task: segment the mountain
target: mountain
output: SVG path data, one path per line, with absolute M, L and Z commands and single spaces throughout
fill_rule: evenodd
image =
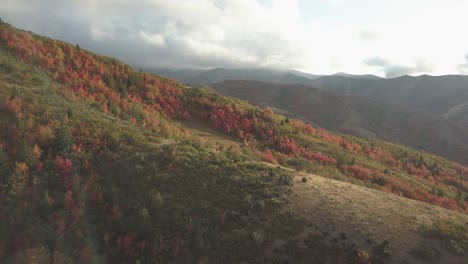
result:
M 316 79 L 323 76 L 325 75 L 320 75 L 314 74 L 303 72 L 296 70 L 290 70 L 286 72 L 297 76 L 306 78 L 311 80 Z
M 160 75 L 175 79 L 183 83 L 190 83 L 191 80 L 196 76 L 200 74 L 206 70 L 198 69 L 190 69 L 192 68 L 186 69 L 179 69 L 177 70 L 165 68 L 157 68 L 155 69 L 151 69 L 151 71 L 156 72 Z
M 323 75 L 316 75 L 295 70 L 289 70 L 285 71 L 281 70 L 263 69 L 259 68 L 247 69 L 237 69 L 215 68 L 207 70 L 197 69 L 181 69 L 177 70 L 161 68 L 156 68 L 154 69 L 150 69 L 151 72 L 171 78 L 189 85 L 202 85 L 230 80 L 251 80 L 282 83 L 287 84 L 294 84 L 298 83 L 305 84 L 310 84 L 311 80 L 321 77 Z
M 274 83 L 283 84 L 297 84 L 310 85 L 314 83 L 313 80 L 309 79 L 310 78 L 302 77 L 291 73 L 287 73 L 285 74 L 280 76 L 279 75 L 277 79 L 272 79 L 273 84 Z
M 468 98 L 468 76 L 458 75 L 435 76 L 423 75 L 417 77 L 405 76 L 389 79 L 367 79 L 351 78 L 339 76 L 325 76 L 314 80 L 314 86 L 327 90 L 351 95 L 362 96 L 382 100 L 391 101 L 427 110 L 433 113 L 446 116 L 448 118 L 459 123 L 468 128 L 468 124 L 463 117 L 467 110 Z
M 395 142 L 437 154 L 464 164 L 468 164 L 468 128 L 464 129 L 443 117 L 426 111 L 391 102 L 374 100 L 363 97 L 342 95 L 303 85 L 283 85 L 251 81 L 227 81 L 213 85 L 212 87 L 223 94 L 246 100 L 255 105 L 268 106 L 286 111 L 291 115 L 316 124 L 327 129 L 362 137 L 373 137 Z
M 191 69 L 174 70 L 164 69 L 152 69 L 151 71 L 190 85 L 202 85 L 231 80 L 243 80 L 258 81 L 282 84 L 302 84 L 349 95 L 368 97 L 374 99 L 391 101 L 411 107 L 423 109 L 445 117 L 464 128 L 468 128 L 468 77 L 460 75 L 434 76 L 424 75 L 416 77 L 410 76 L 403 76 L 396 78 L 386 79 L 371 74 L 355 75 L 341 72 L 326 76 L 306 73 L 294 70 L 285 71 L 262 69 L 234 69 L 217 68 L 209 70 Z
M 397 77 L 399 78 L 377 80 L 349 78 L 338 76 L 326 76 L 316 79 L 312 85 L 323 89 L 345 94 L 369 97 L 369 98 L 396 102 L 418 108 L 423 109 L 442 116 L 450 120 L 464 130 L 468 128 L 468 76 L 458 75 L 432 76 L 425 75 L 416 77 L 408 76 Z
M 350 74 L 342 72 L 339 72 L 332 75 L 330 76 L 337 76 L 350 78 L 367 79 L 375 80 L 384 79 L 384 78 L 374 75 L 370 74 L 358 75 Z M 313 78 L 316 79 L 318 78 Z
M 0 262 L 5 263 L 278 263 L 290 262 L 309 263 L 382 263 L 396 262 L 425 263 L 428 257 L 448 263 L 463 263 L 467 249 L 465 241 L 468 204 L 466 200 L 468 169 L 443 158 L 398 145 L 376 140 L 371 141 L 330 132 L 249 104 L 243 101 L 198 88 L 190 88 L 171 79 L 139 71 L 115 59 L 94 54 L 74 45 L 32 34 L 0 23 Z

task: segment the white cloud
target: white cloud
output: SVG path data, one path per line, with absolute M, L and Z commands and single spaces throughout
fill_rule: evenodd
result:
M 157 47 L 161 47 L 165 45 L 165 40 L 163 35 L 159 33 L 146 33 L 145 31 L 141 30 L 140 29 L 139 34 L 146 42 L 147 42 Z
M 322 0 L 332 7 L 348 8 L 347 12 L 332 14 L 336 20 L 345 18 L 348 23 L 334 24 L 317 16 L 305 20 L 301 15 L 298 2 L 303 0 L 181 0 L 177 1 L 157 0 L 114 0 L 88 1 L 70 0 L 66 1 L 52 0 L 37 1 L 21 0 L 3 0 L 0 4 L 0 16 L 13 25 L 74 43 L 79 42 L 82 47 L 121 58 L 130 63 L 140 66 L 203 67 L 254 67 L 295 68 L 317 73 L 331 73 L 339 71 L 385 75 L 392 69 L 398 74 L 426 72 L 436 74 L 460 72 L 460 54 L 464 54 L 468 45 L 468 35 L 464 34 L 464 14 L 468 7 L 468 2 L 459 0 L 435 1 L 378 1 L 382 8 L 375 1 L 363 0 L 350 1 L 340 0 Z M 366 63 L 366 58 L 382 57 L 390 64 L 383 67 Z M 367 16 L 372 20 L 361 20 Z

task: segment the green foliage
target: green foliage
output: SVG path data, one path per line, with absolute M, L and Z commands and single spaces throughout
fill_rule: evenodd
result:
M 467 254 L 468 250 L 468 228 L 467 224 L 463 223 L 455 222 L 451 220 L 447 219 L 442 219 L 437 221 L 431 225 L 422 225 L 418 230 L 422 235 L 440 240 L 443 246 L 452 252 L 459 255 L 463 255 Z
M 10 163 L 7 155 L 1 146 L 0 149 L 0 184 L 5 183 L 10 171 Z
M 37 162 L 34 156 L 33 155 L 31 147 L 28 144 L 25 139 L 22 139 L 19 145 L 17 154 L 16 159 L 17 162 L 23 162 L 27 164 L 28 166 L 33 167 Z
M 56 134 L 54 145 L 57 154 L 68 156 L 70 155 L 71 151 L 72 142 L 69 133 L 67 125 L 63 122 L 62 121 L 61 125 Z
M 10 96 L 10 100 L 14 98 L 18 95 L 18 91 L 16 87 L 17 86 L 13 86 L 11 90 Z
M 430 246 L 423 244 L 421 244 L 416 247 L 410 250 L 410 254 L 417 258 L 422 260 L 426 262 L 435 263 L 433 262 L 438 263 L 441 257 L 441 255 L 440 251 Z

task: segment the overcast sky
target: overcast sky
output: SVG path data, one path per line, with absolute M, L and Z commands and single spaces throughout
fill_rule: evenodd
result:
M 137 67 L 203 68 L 224 67 L 230 68 L 251 67 L 265 67 L 300 70 L 320 74 L 343 72 L 359 74 L 369 73 L 390 77 L 408 74 L 468 74 L 468 44 L 467 23 L 468 1 L 464 0 L 94 0 L 0 0 L 0 17 L 14 26 L 73 43 L 79 43 L 82 48 L 119 58 Z

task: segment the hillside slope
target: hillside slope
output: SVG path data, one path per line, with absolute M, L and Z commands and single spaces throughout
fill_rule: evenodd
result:
M 367 98 L 341 95 L 307 86 L 297 85 L 286 85 L 249 81 L 227 81 L 211 85 L 214 89 L 226 95 L 244 99 L 255 105 L 268 106 L 287 111 L 291 115 L 308 121 L 328 129 L 362 137 L 374 137 L 400 143 L 409 146 L 437 154 L 468 165 L 468 129 L 462 129 L 443 117 L 429 112 L 390 102 L 371 100 Z
M 461 218 L 468 209 L 466 198 L 468 169 L 439 157 L 400 146 L 379 141 L 368 141 L 328 132 L 237 100 L 201 89 L 190 88 L 168 79 L 137 71 L 119 61 L 87 52 L 75 46 L 22 31 L 2 22 L 0 31 L 0 261 L 7 263 L 185 263 L 190 262 L 213 263 L 246 263 L 268 261 L 268 250 L 277 240 L 294 242 L 292 234 L 306 228 L 301 219 L 282 213 L 281 209 L 288 201 L 287 192 L 292 183 L 292 172 L 260 161 L 293 167 L 390 193 L 448 208 Z M 323 237 L 317 237 L 314 258 L 319 258 L 321 263 L 362 263 L 391 261 L 383 250 L 366 253 L 352 244 L 352 239 L 341 239 L 338 244 Z M 292 257 L 299 260 L 303 256 L 296 246 L 288 246 L 285 252 L 273 257 L 270 262 Z
M 321 177 L 313 174 L 297 173 L 294 179 L 294 183 L 288 195 L 290 202 L 282 209 L 294 215 L 303 221 L 306 226 L 295 237 L 300 249 L 301 242 L 307 244 L 309 237 L 325 236 L 331 240 L 346 237 L 355 242 L 357 247 L 372 253 L 384 241 L 388 241 L 388 249 L 391 254 L 391 263 L 424 263 L 431 262 L 414 253 L 423 246 L 429 252 L 438 252 L 430 257 L 434 263 L 461 263 L 466 262 L 467 258 L 461 258 L 441 248 L 440 241 L 422 236 L 417 230 L 423 225 L 431 225 L 435 219 L 451 219 L 456 222 L 467 223 L 468 219 L 467 215 L 457 214 L 449 210 L 438 208 L 418 202 L 354 185 Z M 287 243 L 293 244 L 289 241 L 275 241 L 279 248 Z M 308 263 L 309 257 L 304 257 L 302 263 Z M 306 183 L 302 179 L 307 179 Z
M 405 76 L 389 79 L 377 79 L 379 80 L 350 78 L 339 76 L 327 76 L 319 78 L 314 81 L 315 86 L 328 90 L 351 95 L 363 96 L 371 98 L 396 102 L 427 110 L 436 114 L 444 115 L 460 105 L 465 104 L 468 99 L 468 76 L 458 75 L 435 76 L 424 75 L 416 77 Z

